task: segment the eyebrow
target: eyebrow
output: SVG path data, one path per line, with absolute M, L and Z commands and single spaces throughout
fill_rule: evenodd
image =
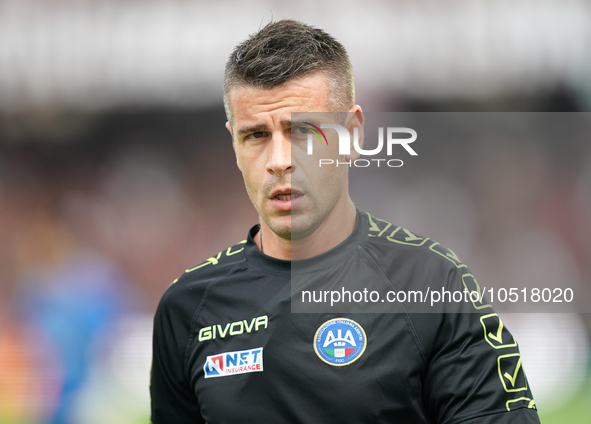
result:
M 242 135 L 252 133 L 265 131 L 269 131 L 269 127 L 265 124 L 256 124 L 254 125 L 241 127 L 238 131 L 238 135 Z M 281 124 L 282 128 L 291 128 L 292 124 L 292 120 L 283 120 L 285 121 L 281 121 Z

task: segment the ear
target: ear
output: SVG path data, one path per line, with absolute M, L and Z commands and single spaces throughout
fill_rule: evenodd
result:
M 354 134 L 356 128 L 358 132 L 358 142 L 360 148 L 362 148 L 364 143 L 364 131 L 363 127 L 364 123 L 364 117 L 362 109 L 359 105 L 354 105 L 349 111 L 345 123 L 345 127 L 350 134 L 350 150 L 351 154 L 345 157 L 346 160 L 356 160 L 359 156 L 359 154 L 355 148 L 354 143 Z
M 237 167 L 241 170 L 240 164 L 238 160 L 238 158 L 236 154 L 236 149 L 234 141 L 231 123 L 228 121 L 227 121 L 225 126 L 232 136 L 232 146 L 234 150 L 236 157 L 236 161 Z

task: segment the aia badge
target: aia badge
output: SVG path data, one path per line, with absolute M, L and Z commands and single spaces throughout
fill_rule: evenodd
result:
M 336 318 L 328 321 L 321 325 L 317 331 L 314 338 L 314 349 L 318 357 L 324 362 L 333 366 L 346 366 L 356 361 L 365 351 L 367 344 L 367 338 L 364 330 L 359 324 L 352 320 L 345 318 Z
M 204 374 L 205 378 L 221 377 L 240 374 L 263 371 L 263 347 L 240 351 L 228 352 L 207 356 L 206 360 L 203 366 Z

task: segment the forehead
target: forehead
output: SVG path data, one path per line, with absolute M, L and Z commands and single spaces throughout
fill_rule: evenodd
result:
M 263 89 L 250 86 L 237 86 L 230 89 L 229 94 L 229 99 L 233 120 L 233 126 L 237 124 L 250 123 L 254 121 L 289 120 L 291 112 L 329 112 L 330 96 L 331 92 L 329 82 L 323 73 L 317 73 L 312 75 L 289 81 L 280 86 L 269 89 Z

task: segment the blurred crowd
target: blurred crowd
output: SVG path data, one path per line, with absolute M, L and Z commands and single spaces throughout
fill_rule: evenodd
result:
M 168 285 L 186 269 L 245 237 L 246 230 L 256 219 L 244 192 L 234 160 L 229 135 L 225 134 L 223 115 L 216 114 L 220 131 L 209 130 L 211 114 L 193 112 L 168 116 L 157 123 L 158 116 L 119 116 L 104 119 L 99 127 L 94 125 L 57 145 L 44 141 L 43 137 L 27 131 L 20 132 L 18 143 L 11 145 L 6 133 L 0 148 L 0 303 L 0 422 L 94 422 L 129 423 L 148 415 L 147 393 L 151 352 L 151 320 L 159 299 Z M 12 117 L 11 129 L 19 119 Z

